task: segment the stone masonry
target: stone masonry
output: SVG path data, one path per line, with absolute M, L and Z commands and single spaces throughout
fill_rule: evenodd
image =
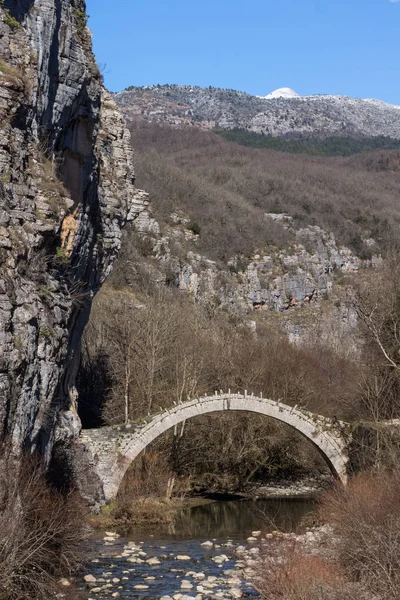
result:
M 117 493 L 126 471 L 134 459 L 156 438 L 179 423 L 199 415 L 230 410 L 252 412 L 272 418 L 287 424 L 298 431 L 315 445 L 325 459 L 333 474 L 346 484 L 348 475 L 348 449 L 350 442 L 350 436 L 346 434 L 346 424 L 337 420 L 327 418 L 272 400 L 247 394 L 217 393 L 215 395 L 187 401 L 142 422 L 90 430 L 82 431 L 80 440 L 91 452 L 94 467 L 103 485 L 106 500 L 111 500 Z

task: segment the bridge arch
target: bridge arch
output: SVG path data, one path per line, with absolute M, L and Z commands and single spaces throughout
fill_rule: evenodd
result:
M 97 430 L 85 430 L 81 436 L 95 458 L 97 471 L 103 483 L 106 500 L 115 496 L 126 472 L 133 460 L 155 439 L 179 423 L 197 416 L 214 412 L 231 411 L 239 411 L 252 412 L 272 418 L 288 425 L 296 430 L 311 442 L 324 458 L 332 473 L 341 480 L 343 484 L 347 484 L 348 442 L 344 433 L 344 423 L 286 405 L 280 402 L 248 394 L 217 394 L 188 401 L 156 415 L 147 423 L 134 427 L 104 428 Z M 105 440 L 102 446 L 102 434 Z

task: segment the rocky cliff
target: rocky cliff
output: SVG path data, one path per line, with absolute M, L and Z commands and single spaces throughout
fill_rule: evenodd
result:
M 134 188 L 133 159 L 128 133 L 112 99 L 103 88 L 100 75 L 91 48 L 91 35 L 86 25 L 85 0 L 0 0 L 0 432 L 11 439 L 15 448 L 38 448 L 49 457 L 54 443 L 75 436 L 80 426 L 76 411 L 75 378 L 79 357 L 81 335 L 89 315 L 92 298 L 110 271 L 120 246 L 122 226 L 129 220 L 134 220 L 143 208 Z
M 255 331 L 257 321 L 277 324 L 293 343 L 300 345 L 306 343 L 316 336 L 328 346 L 337 343 L 336 353 L 358 355 L 359 343 L 350 337 L 355 333 L 357 322 L 355 313 L 345 300 L 347 286 L 358 280 L 359 274 L 372 269 L 379 270 L 382 265 L 382 259 L 373 240 L 369 240 L 371 257 L 363 260 L 345 246 L 338 244 L 334 234 L 314 225 L 296 228 L 293 217 L 284 213 L 266 213 L 264 219 L 281 222 L 290 235 L 284 248 L 273 246 L 255 249 L 249 256 L 235 255 L 226 261 L 212 260 L 196 248 L 201 236 L 189 229 L 191 221 L 188 215 L 178 212 L 170 214 L 167 221 L 161 224 L 155 219 L 148 193 L 138 190 L 142 203 L 146 206 L 127 233 L 120 260 L 111 279 L 114 284 L 136 287 L 143 280 L 157 287 L 167 286 L 188 294 L 196 304 L 201 305 L 212 314 L 221 310 L 236 318 L 247 320 L 248 325 Z M 345 336 L 346 340 L 345 349 L 342 342 Z

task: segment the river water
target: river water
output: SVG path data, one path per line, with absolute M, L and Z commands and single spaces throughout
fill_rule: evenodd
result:
M 309 500 L 286 500 L 241 500 L 216 502 L 183 509 L 175 524 L 157 528 L 157 530 L 137 530 L 127 538 L 109 536 L 93 542 L 92 560 L 86 567 L 84 575 L 93 576 L 93 581 L 82 584 L 83 597 L 88 599 L 111 600 L 118 598 L 137 600 L 144 599 L 159 599 L 165 596 L 173 597 L 177 600 L 186 600 L 190 598 L 219 600 L 239 598 L 253 598 L 258 597 L 250 581 L 243 576 L 245 566 L 235 552 L 236 548 L 241 545 L 252 548 L 255 556 L 257 552 L 257 542 L 247 540 L 253 533 L 261 530 L 265 533 L 278 529 L 287 533 L 299 532 L 301 520 L 312 511 L 313 505 Z M 237 579 L 240 571 L 242 580 Z M 213 544 L 202 545 L 205 541 Z

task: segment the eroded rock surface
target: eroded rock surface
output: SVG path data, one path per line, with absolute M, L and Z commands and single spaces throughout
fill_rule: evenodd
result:
M 85 0 L 5 0 L 0 7 L 0 432 L 11 437 L 15 450 L 24 446 L 41 449 L 49 458 L 55 442 L 62 443 L 77 434 L 80 424 L 76 411 L 75 377 L 78 363 L 81 335 L 89 315 L 92 298 L 110 271 L 121 244 L 121 230 L 128 220 L 135 220 L 144 207 L 143 199 L 134 188 L 133 157 L 127 130 L 113 100 L 105 90 L 91 48 L 91 33 L 86 27 Z

